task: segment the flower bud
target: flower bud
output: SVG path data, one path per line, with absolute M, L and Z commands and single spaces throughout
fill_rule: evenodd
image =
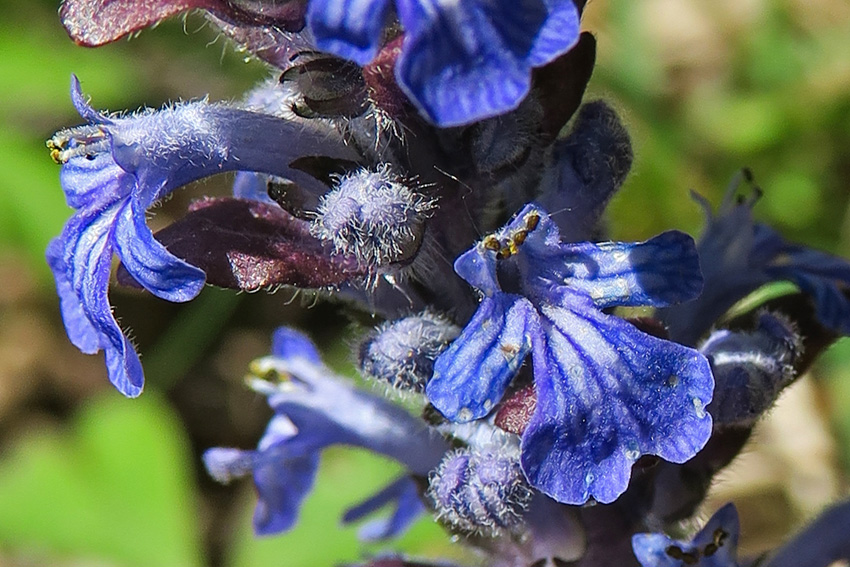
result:
M 359 263 L 369 269 L 381 267 L 391 263 L 411 261 L 420 248 L 426 217 L 435 204 L 432 200 L 412 190 L 384 165 L 373 171 L 363 169 L 339 178 L 335 189 L 325 194 L 319 205 L 318 214 L 311 227 L 311 232 L 319 239 L 331 243 L 336 253 L 355 257 Z
M 596 227 L 608 202 L 621 186 L 632 165 L 633 153 L 628 133 L 614 110 L 603 101 L 593 101 L 582 106 L 574 120 L 573 128 L 568 136 L 557 141 L 553 146 L 552 163 L 541 184 L 542 190 L 537 202 L 550 211 L 565 211 L 554 217 L 561 231 L 562 238 L 568 241 L 581 241 L 589 238 Z
M 473 452 L 468 449 L 461 449 L 446 456 L 438 468 L 430 477 L 428 493 L 434 504 L 439 518 L 460 531 L 494 537 L 508 531 L 514 531 L 521 526 L 524 513 L 533 494 L 527 483 L 517 460 L 491 451 Z
M 422 393 L 431 376 L 435 359 L 459 333 L 460 329 L 441 316 L 426 311 L 420 314 L 385 323 L 368 335 L 361 345 L 358 355 L 358 364 L 363 375 L 389 384 L 398 389 Z
M 801 338 L 791 322 L 776 314 L 765 312 L 759 316 L 756 330 L 748 333 L 719 330 L 712 333 L 699 349 L 710 361 L 716 384 L 713 400 L 707 407 L 717 426 L 738 425 L 752 425 L 759 416 L 769 408 L 784 388 L 792 382 L 796 375 L 794 364 L 802 351 Z

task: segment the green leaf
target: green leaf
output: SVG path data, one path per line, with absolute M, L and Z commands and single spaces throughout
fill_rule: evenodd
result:
M 96 558 L 127 567 L 194 567 L 202 563 L 196 518 L 198 514 L 190 474 L 189 451 L 178 422 L 167 406 L 155 396 L 149 394 L 138 400 L 128 400 L 109 394 L 86 405 L 72 423 L 71 431 L 61 431 L 54 427 L 28 433 L 0 462 L 0 545 L 19 556 Z

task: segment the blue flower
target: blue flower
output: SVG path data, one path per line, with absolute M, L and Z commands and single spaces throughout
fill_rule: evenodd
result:
M 505 112 L 516 107 L 529 91 L 531 82 L 531 69 L 545 64 L 566 52 L 577 42 L 579 35 L 579 13 L 572 0 L 532 0 L 527 2 L 470 0 L 462 2 L 446 0 L 362 0 L 311 0 L 308 7 L 307 20 L 319 48 L 364 65 L 373 60 L 380 49 L 385 25 L 393 4 L 405 34 L 401 53 L 396 68 L 396 77 L 402 89 L 424 115 L 440 126 L 461 125 Z
M 281 379 L 276 383 L 257 378 L 250 383 L 255 390 L 266 395 L 275 414 L 255 452 L 221 447 L 207 451 L 203 458 L 210 474 L 222 483 L 252 472 L 259 498 L 254 517 L 254 527 L 258 534 L 270 534 L 288 530 L 295 524 L 300 506 L 313 485 L 322 449 L 332 445 L 345 445 L 361 447 L 392 458 L 403 464 L 412 475 L 425 476 L 438 465 L 449 446 L 442 438 L 430 432 L 425 424 L 389 401 L 357 390 L 322 364 L 315 348 L 307 338 L 291 329 L 281 328 L 275 333 L 272 355 L 254 362 L 252 369 L 254 375 Z M 367 538 L 387 537 L 402 532 L 424 509 L 420 500 L 413 498 L 413 483 L 407 477 L 393 483 L 373 498 L 348 512 L 347 521 L 358 519 L 391 501 L 396 500 L 396 511 L 385 521 L 367 525 L 363 535 Z
M 48 247 L 47 260 L 54 274 L 68 337 L 81 351 L 92 354 L 104 349 L 110 381 L 126 396 L 139 396 L 143 386 L 143 375 L 137 353 L 114 319 L 107 297 L 113 252 L 118 255 L 127 271 L 142 287 L 161 298 L 182 303 L 196 297 L 205 282 L 204 272 L 172 255 L 153 236 L 145 221 L 146 210 L 175 189 L 197 179 L 225 171 L 239 169 L 262 171 L 292 178 L 308 188 L 323 190 L 325 186 L 310 176 L 288 166 L 303 150 L 308 155 L 334 155 L 350 158 L 352 153 L 341 141 L 336 145 L 323 134 L 312 136 L 297 125 L 271 116 L 204 101 L 183 104 L 123 117 L 110 117 L 97 112 L 83 99 L 78 80 L 73 77 L 71 95 L 75 107 L 88 124 L 59 132 L 47 143 L 55 160 L 62 164 L 61 181 L 69 205 L 77 210 L 62 232 Z M 298 145 L 290 143 L 298 136 Z
M 661 533 L 646 533 L 634 535 L 632 539 L 633 550 L 642 567 L 683 567 L 687 565 L 698 565 L 702 567 L 737 567 L 737 548 L 739 533 L 738 513 L 734 505 L 730 503 L 718 510 L 700 531 L 688 542 L 674 540 Z
M 456 341 L 436 361 L 433 377 L 425 390 L 432 404 L 452 421 L 468 421 L 486 416 L 496 405 L 531 350 L 537 406 L 522 436 L 522 467 L 532 485 L 562 503 L 579 504 L 591 499 L 611 503 L 627 488 L 632 464 L 643 454 L 654 454 L 676 463 L 688 460 L 706 443 L 711 431 L 711 419 L 704 409 L 711 399 L 714 382 L 706 359 L 695 350 L 645 334 L 626 321 L 601 311 L 614 306 L 661 305 L 691 299 L 700 292 L 702 281 L 693 240 L 680 232 L 667 232 L 643 243 L 562 243 L 556 226 L 544 211 L 532 204 L 525 206 L 501 231 L 486 237 L 455 261 L 455 271 L 484 295 L 478 309 Z
M 788 242 L 778 233 L 765 225 L 753 222 L 752 209 L 760 194 L 757 189 L 750 199 L 734 199 L 743 178 L 751 179 L 749 171 L 744 171 L 734 178 L 721 205 L 715 214 L 704 198 L 694 195 L 703 207 L 707 218 L 706 226 L 698 243 L 698 248 L 705 280 L 705 293 L 693 302 L 663 310 L 662 315 L 670 329 L 671 337 L 686 344 L 693 344 L 738 301 L 765 284 L 778 281 L 789 281 L 795 284 L 814 301 L 817 317 L 823 325 L 841 334 L 850 334 L 850 302 L 843 291 L 850 288 L 850 262 L 826 253 Z

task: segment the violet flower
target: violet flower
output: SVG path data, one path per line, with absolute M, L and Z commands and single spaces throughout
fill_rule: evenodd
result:
M 532 354 L 537 407 L 522 437 L 522 467 L 532 485 L 562 503 L 581 504 L 591 498 L 611 503 L 627 488 L 632 464 L 643 454 L 653 454 L 674 462 L 686 462 L 706 443 L 711 431 L 711 417 L 705 412 L 714 384 L 707 360 L 695 350 L 645 334 L 626 321 L 601 310 L 618 305 L 664 305 L 693 298 L 700 291 L 702 282 L 693 241 L 682 233 L 668 232 L 643 243 L 561 244 L 558 231 L 546 212 L 532 204 L 525 207 L 500 231 L 483 239 L 454 262 L 457 273 L 482 293 L 481 304 L 459 337 L 435 362 L 434 375 L 426 389 L 430 402 L 450 420 L 463 422 L 484 417 L 497 405 L 530 350 Z
M 374 395 L 357 390 L 322 364 L 316 349 L 306 337 L 291 329 L 281 328 L 276 331 L 271 356 L 255 361 L 251 370 L 255 375 L 280 379 L 277 383 L 256 377 L 249 383 L 253 389 L 266 395 L 275 414 L 255 451 L 220 448 L 208 450 L 203 458 L 212 477 L 223 482 L 251 473 L 260 496 L 254 517 L 254 528 L 260 535 L 286 531 L 294 525 L 302 502 L 311 489 L 318 467 L 320 452 L 331 444 L 361 447 L 397 460 L 413 475 L 425 476 L 438 464 L 449 447 L 445 440 L 429 431 L 425 424 L 394 404 Z M 397 501 L 397 509 L 388 521 L 370 526 L 365 532 L 366 538 L 385 537 L 399 533 L 425 509 L 417 498 L 412 498 L 408 481 L 397 481 L 369 501 L 347 513 L 348 522 L 357 519 L 392 500 Z
M 61 180 L 68 204 L 76 210 L 59 237 L 53 240 L 47 250 L 47 260 L 54 274 L 68 336 L 81 351 L 92 354 L 104 349 L 110 381 L 126 396 L 139 396 L 143 386 L 143 375 L 137 353 L 114 319 L 107 295 L 113 254 L 117 254 L 127 271 L 138 284 L 160 298 L 178 302 L 190 300 L 198 294 L 205 281 L 204 272 L 173 255 L 154 238 L 146 224 L 146 210 L 174 190 L 194 180 L 225 171 L 243 169 L 284 175 L 308 187 L 323 187 L 319 180 L 288 166 L 300 153 L 352 157 L 352 151 L 321 136 L 310 137 L 296 124 L 271 116 L 204 101 L 192 102 L 126 116 L 109 116 L 99 113 L 84 100 L 77 78 L 73 77 L 71 95 L 76 109 L 89 124 L 61 131 L 48 142 L 53 158 L 62 165 Z M 290 142 L 298 137 L 297 148 Z

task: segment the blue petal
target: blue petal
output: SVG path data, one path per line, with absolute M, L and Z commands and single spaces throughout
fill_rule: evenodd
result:
M 130 275 L 147 290 L 158 297 L 174 302 L 186 302 L 196 297 L 203 287 L 206 277 L 203 271 L 176 257 L 154 238 L 146 223 L 145 212 L 136 201 L 131 201 L 118 217 L 115 226 L 115 244 L 117 253 Z
M 359 538 L 363 541 L 376 541 L 400 536 L 426 511 L 425 507 L 419 495 L 419 489 L 415 481 L 409 476 L 403 476 L 385 487 L 380 491 L 365 501 L 356 506 L 349 509 L 344 513 L 343 520 L 344 524 L 355 522 L 377 511 L 387 505 L 394 502 L 395 507 L 391 514 L 386 517 L 375 519 L 363 525 L 358 532 Z
M 710 402 L 714 383 L 707 360 L 695 350 L 642 333 L 624 320 L 601 313 L 585 297 L 565 292 L 559 303 L 571 308 L 541 306 L 541 324 L 545 338 L 533 344 L 533 354 L 537 407 L 522 439 L 522 462 L 525 473 L 532 485 L 562 503 L 581 504 L 592 498 L 604 503 L 613 502 L 627 487 L 632 465 L 642 454 L 653 454 L 676 463 L 685 462 L 696 454 L 708 440 L 711 432 L 711 419 L 704 408 Z
M 71 74 L 71 83 L 70 94 L 72 103 L 79 114 L 86 122 L 94 124 L 108 124 L 113 121 L 105 115 L 93 109 L 82 93 L 80 82 L 76 74 Z
M 397 0 L 399 18 L 407 33 L 396 69 L 396 74 L 400 86 L 425 116 L 441 127 L 461 125 L 499 114 L 515 108 L 530 89 L 530 65 L 511 51 L 510 37 L 502 37 L 502 32 L 482 9 L 481 2 L 454 2 L 447 0 Z M 536 36 L 540 22 L 525 29 L 525 35 Z
M 369 63 L 378 52 L 389 5 L 389 0 L 311 0 L 308 7 L 307 20 L 318 47 L 322 50 L 353 61 L 361 65 Z
M 798 272 L 788 274 L 787 278 L 797 284 L 801 290 L 810 296 L 815 304 L 817 317 L 820 323 L 831 329 L 846 335 L 850 334 L 850 301 L 841 289 L 831 280 Z
M 285 359 L 302 358 L 315 365 L 322 365 L 321 357 L 317 349 L 311 340 L 302 333 L 287 327 L 281 327 L 276 329 L 273 335 L 271 352 L 273 356 Z
M 568 287 L 585 294 L 601 309 L 614 306 L 664 306 L 696 298 L 701 291 L 703 282 L 695 243 L 691 237 L 678 231 L 669 231 L 642 243 L 580 243 L 563 245 L 563 264 L 544 263 L 539 270 L 549 280 L 554 272 L 560 274 Z
M 458 257 L 454 264 L 454 271 L 469 284 L 488 296 L 492 296 L 500 291 L 496 270 L 497 262 L 496 253 L 486 248 L 480 242 Z
M 108 203 L 129 196 L 135 180 L 117 165 L 109 153 L 96 154 L 93 159 L 79 158 L 74 158 L 63 165 L 60 174 L 60 181 L 65 194 L 68 205 L 77 209 L 85 207 L 94 208 L 101 208 Z
M 543 65 L 553 60 L 558 56 L 565 53 L 577 43 L 580 32 L 580 17 L 573 0 L 543 0 L 548 14 L 545 22 L 534 37 L 534 42 L 532 50 L 527 59 L 528 64 L 535 67 Z M 517 6 L 523 6 L 518 1 Z
M 49 244 L 46 253 L 47 262 L 54 276 L 59 297 L 63 321 L 69 338 L 73 344 L 85 354 L 95 354 L 99 349 L 99 334 L 84 312 L 79 298 L 72 286 L 68 273 L 68 268 L 64 260 L 65 245 L 62 237 L 53 239 Z
M 253 523 L 255 531 L 258 535 L 271 535 L 290 529 L 295 525 L 302 503 L 311 490 L 314 483 L 319 464 L 320 450 L 330 444 L 332 440 L 308 431 L 293 437 L 290 423 L 286 417 L 276 416 L 270 423 L 260 444 L 253 475 L 258 494 L 258 502 L 254 512 Z
M 579 36 L 578 12 L 570 0 L 553 0 L 525 2 L 455 2 L 448 0 L 397 0 L 399 18 L 406 31 L 406 38 L 397 69 L 399 84 L 425 116 L 441 126 L 461 125 L 506 112 L 516 107 L 529 91 L 531 68 L 549 62 L 575 45 Z
M 126 396 L 133 397 L 140 395 L 143 384 L 143 376 L 138 356 L 130 343 L 122 333 L 113 315 L 108 300 L 108 292 L 113 246 L 112 241 L 115 219 L 126 205 L 119 202 L 102 211 L 90 216 L 79 213 L 71 220 L 60 238 L 64 240 L 64 262 L 67 268 L 66 277 L 80 304 L 79 312 L 73 307 L 63 308 L 63 314 L 69 314 L 73 322 L 80 311 L 84 314 L 92 327 L 87 329 L 83 326 L 84 335 L 78 337 L 82 345 L 77 343 L 74 336 L 68 335 L 83 352 L 92 352 L 92 330 L 97 333 L 97 347 L 105 350 L 107 367 L 110 381 Z M 78 231 L 68 229 L 84 216 L 89 221 Z M 66 295 L 66 303 L 70 304 L 71 298 Z
M 500 400 L 506 388 L 520 367 L 531 346 L 531 338 L 538 328 L 538 315 L 529 301 L 519 296 L 502 293 L 489 297 L 485 297 L 460 336 L 437 359 L 434 366 L 434 374 L 426 389 L 429 400 L 444 416 L 453 421 L 467 422 L 487 415 Z

